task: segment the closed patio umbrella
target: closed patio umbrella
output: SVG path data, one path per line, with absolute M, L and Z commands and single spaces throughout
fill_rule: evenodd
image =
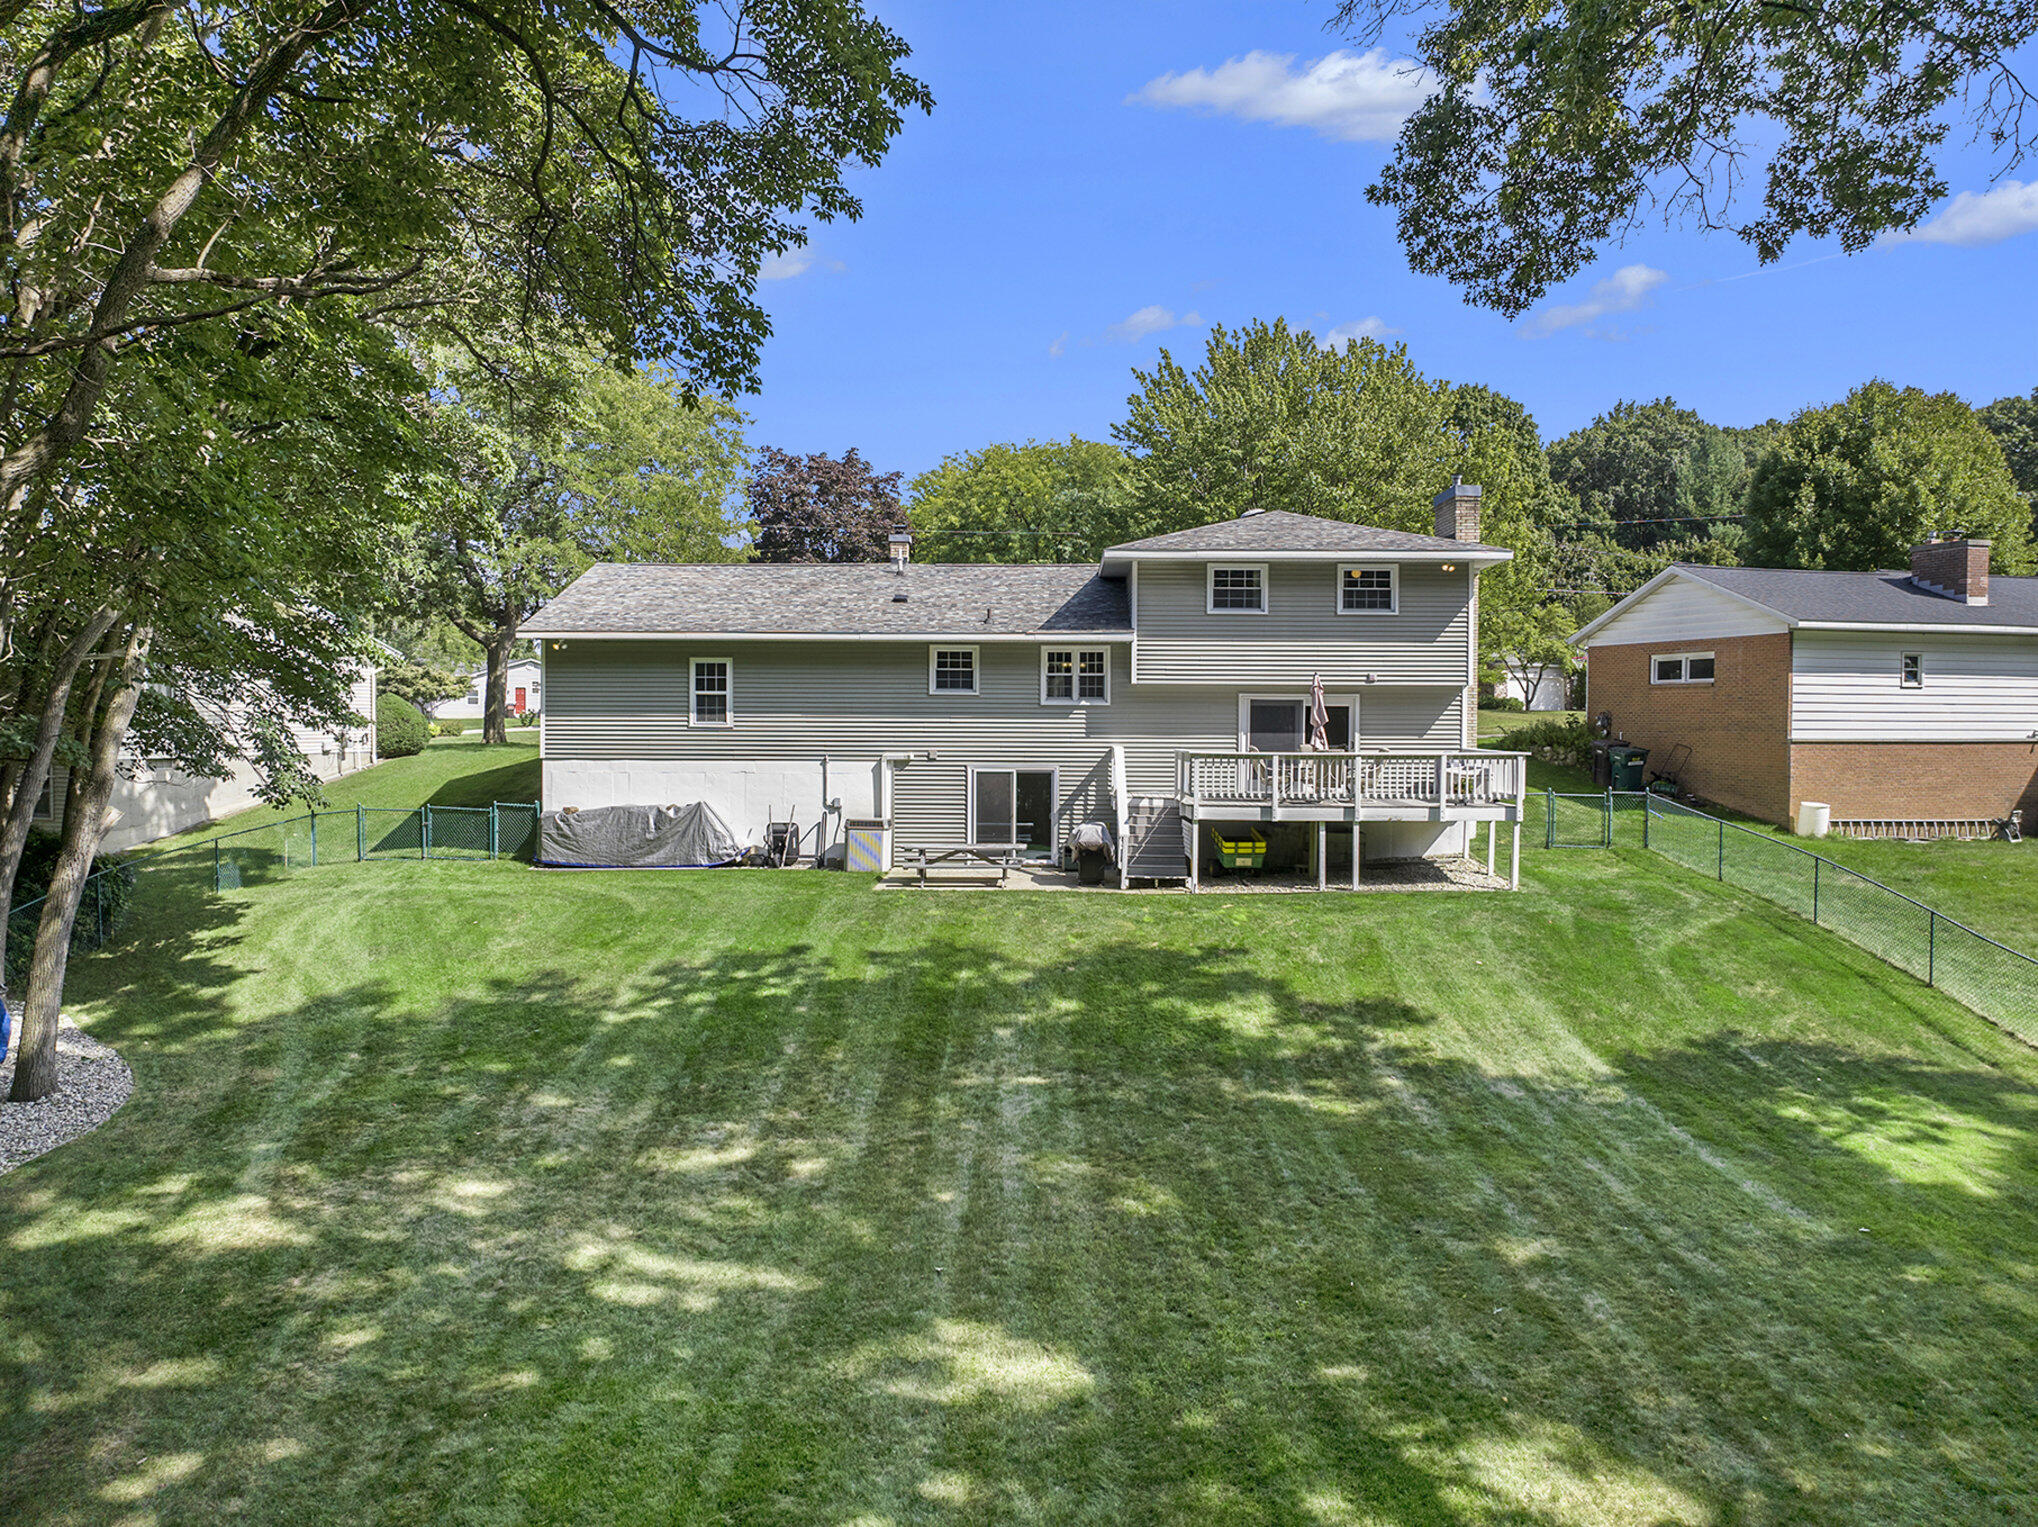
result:
M 1307 745 L 1312 751 L 1329 751 L 1327 705 L 1320 675 L 1315 673 L 1312 677 L 1308 721 L 1308 738 Z

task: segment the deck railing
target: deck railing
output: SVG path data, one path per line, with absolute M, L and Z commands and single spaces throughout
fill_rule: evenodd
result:
M 1525 780 L 1525 755 L 1478 750 L 1446 753 L 1302 752 L 1202 752 L 1178 754 L 1178 791 L 1184 800 L 1200 805 L 1303 806 L 1425 805 L 1452 808 L 1501 806 L 1519 803 Z

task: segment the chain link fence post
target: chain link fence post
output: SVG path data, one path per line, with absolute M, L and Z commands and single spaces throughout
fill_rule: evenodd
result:
M 499 857 L 499 805 L 492 803 L 489 808 L 488 856 L 492 861 Z
M 1546 849 L 1555 849 L 1555 797 L 1554 786 L 1546 787 Z
M 1717 876 L 1719 881 L 1724 882 L 1725 833 L 1726 823 L 1720 818 L 1718 830 Z
M 1646 851 L 1651 847 L 1651 826 L 1653 814 L 1653 794 L 1645 788 L 1643 793 L 1644 807 L 1644 815 L 1642 846 Z
M 212 845 L 213 849 L 213 888 L 216 894 L 221 890 L 221 843 L 219 838 L 215 838 Z
M 1613 839 L 1613 792 L 1610 785 L 1603 795 L 1602 848 L 1611 848 Z
M 364 862 L 366 857 L 365 806 L 357 803 L 357 863 Z
M 311 865 L 315 868 L 318 864 L 318 833 L 317 828 L 318 814 L 315 808 L 310 814 L 310 833 Z
M 1812 920 L 1815 925 L 1819 924 L 1820 891 L 1820 873 L 1822 861 L 1819 857 L 1815 856 L 1813 860 L 1814 869 L 1813 880 L 1812 907 Z
M 1935 910 L 1928 909 L 1928 965 L 1927 982 L 1928 986 L 1936 986 L 1936 925 L 1938 918 Z
M 427 860 L 431 857 L 432 827 L 432 813 L 430 804 L 426 804 L 422 809 L 421 858 Z

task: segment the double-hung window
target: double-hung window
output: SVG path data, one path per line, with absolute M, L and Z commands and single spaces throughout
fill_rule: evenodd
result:
M 1922 653 L 1902 653 L 1900 661 L 1900 686 L 1904 688 L 1922 688 L 1924 684 L 1924 665 Z
M 1211 564 L 1208 569 L 1207 612 L 1213 614 L 1267 613 L 1266 568 L 1264 564 Z
M 1395 614 L 1398 607 L 1398 579 L 1393 565 L 1377 566 L 1342 564 L 1338 570 L 1338 614 Z
M 1659 685 L 1697 683 L 1713 683 L 1715 676 L 1715 656 L 1709 652 L 1659 655 L 1651 657 L 1651 683 Z
M 957 647 L 934 647 L 930 649 L 929 668 L 929 689 L 932 694 L 976 695 L 979 691 L 979 648 L 972 646 Z
M 690 720 L 694 726 L 728 726 L 733 723 L 732 704 L 732 664 L 727 658 L 696 658 L 691 661 L 691 693 Z
M 1042 704 L 1069 703 L 1084 705 L 1101 705 L 1109 702 L 1108 648 L 1045 648 L 1043 652 Z

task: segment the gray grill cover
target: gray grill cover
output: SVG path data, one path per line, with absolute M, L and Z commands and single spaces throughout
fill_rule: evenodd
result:
M 543 814 L 538 864 L 557 867 L 711 867 L 733 863 L 744 851 L 727 826 L 707 804 L 698 802 L 682 807 L 615 807 Z

